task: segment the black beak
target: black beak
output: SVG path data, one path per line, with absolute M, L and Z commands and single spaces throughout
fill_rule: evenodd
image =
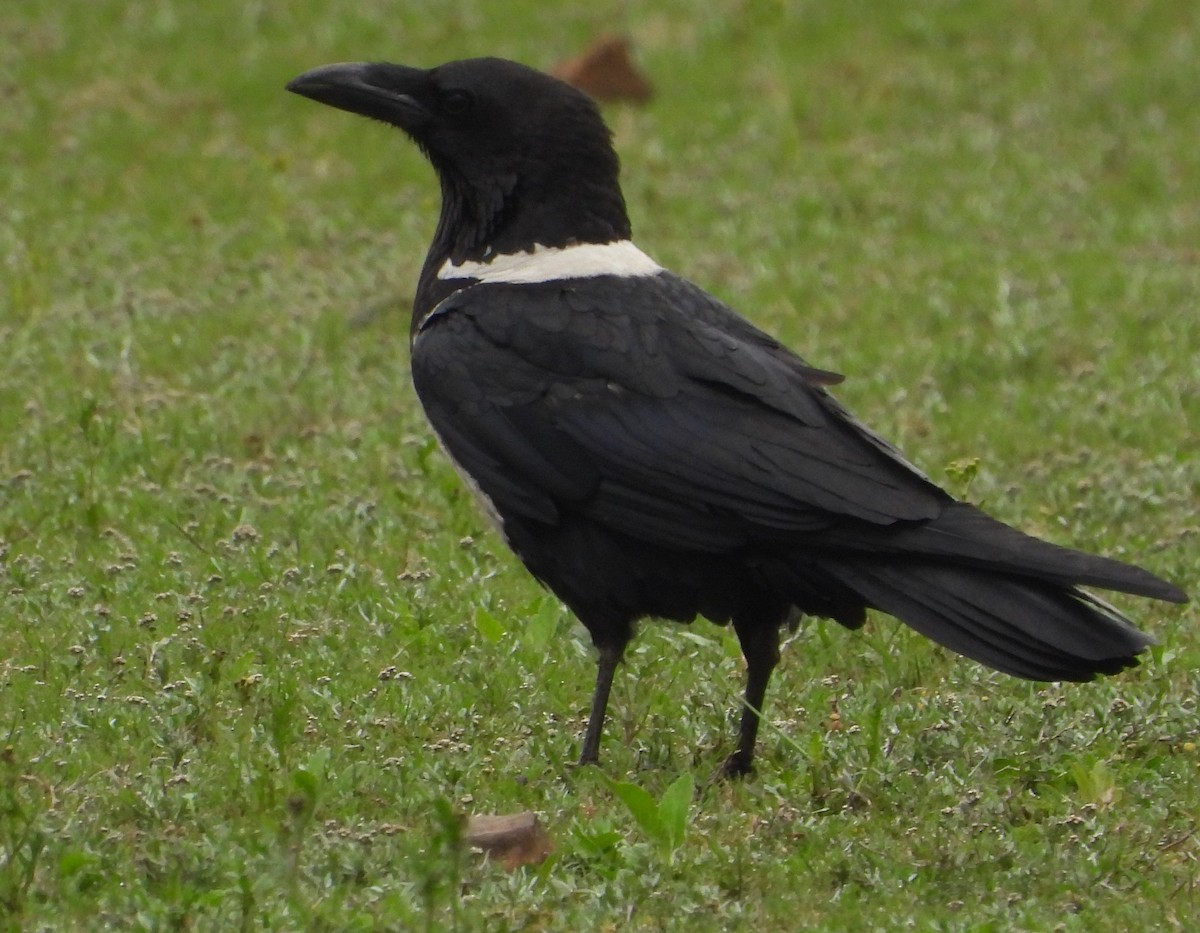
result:
M 430 111 L 419 101 L 422 94 L 429 86 L 429 73 L 425 70 L 383 63 L 339 63 L 320 67 L 301 74 L 287 84 L 287 90 L 339 109 L 386 122 L 409 132 L 419 131 L 430 120 Z

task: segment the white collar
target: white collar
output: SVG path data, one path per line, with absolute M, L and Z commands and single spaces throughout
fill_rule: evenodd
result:
M 537 245 L 530 251 L 496 255 L 485 261 L 467 261 L 459 265 L 447 260 L 437 272 L 438 280 L 474 279 L 482 283 L 531 284 L 570 279 L 603 276 L 636 277 L 657 275 L 663 269 L 628 239 L 603 244 L 583 243 L 562 247 L 548 247 Z

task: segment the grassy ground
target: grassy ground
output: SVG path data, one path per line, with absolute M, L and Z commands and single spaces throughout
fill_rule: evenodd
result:
M 617 682 L 603 769 L 571 770 L 593 676 L 589 645 L 569 617 L 514 564 L 430 441 L 408 382 L 406 302 L 436 216 L 436 187 L 428 167 L 399 135 L 284 94 L 286 79 L 324 61 L 379 57 L 419 64 L 492 52 L 547 66 L 614 22 L 631 32 L 660 94 L 647 110 L 612 109 L 639 244 L 658 259 L 712 288 L 821 365 L 850 375 L 840 395 L 928 470 L 1003 518 L 1056 540 L 1135 560 L 1199 593 L 1200 387 L 1200 10 L 1189 2 L 665 3 L 433 3 L 275 4 L 26 0 L 0 13 L 0 140 L 0 922 L 12 929 L 1072 930 L 1194 928 L 1200 917 L 1200 742 L 1196 610 L 1120 601 L 1162 641 L 1136 672 L 1089 686 L 1034 686 L 989 673 L 880 618 L 860 634 L 809 621 L 785 651 L 753 780 L 709 783 L 727 749 L 742 666 L 729 632 L 647 625 Z M 539 810 L 558 848 L 544 865 L 508 873 L 460 851 L 456 813 Z M 689 810 L 660 824 L 628 804 L 634 784 L 655 799 L 690 776 L 697 788 Z M 352 319 L 383 301 L 368 325 Z

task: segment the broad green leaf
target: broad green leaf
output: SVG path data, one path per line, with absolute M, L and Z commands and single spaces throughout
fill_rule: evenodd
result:
M 556 631 L 561 612 L 561 608 L 556 600 L 545 598 L 531 608 L 529 616 L 521 632 L 521 643 L 534 650 L 542 651 L 549 645 Z
M 612 790 L 623 802 L 644 834 L 657 844 L 663 844 L 667 841 L 657 803 L 646 790 L 635 784 L 608 780 Z
M 497 643 L 505 636 L 505 628 L 502 622 L 483 607 L 477 607 L 475 615 L 475 624 L 481 635 L 490 642 Z
M 685 772 L 666 789 L 658 805 L 658 814 L 669 850 L 673 852 L 682 844 L 686 833 L 690 809 L 694 793 L 694 781 L 690 772 Z

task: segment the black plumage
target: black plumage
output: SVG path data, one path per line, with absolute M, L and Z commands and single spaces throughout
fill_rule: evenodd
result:
M 1010 528 L 944 492 L 847 412 L 827 390 L 841 377 L 812 367 L 700 288 L 660 268 L 633 246 L 609 133 L 592 101 L 563 83 L 513 62 L 479 58 L 426 70 L 383 64 L 333 65 L 307 72 L 288 86 L 299 94 L 396 125 L 417 142 L 438 171 L 443 201 L 439 224 L 418 284 L 412 323 L 414 385 L 436 434 L 526 567 L 565 602 L 587 627 L 599 652 L 597 682 L 581 760 L 596 761 L 612 676 L 639 618 L 656 617 L 686 622 L 699 615 L 734 626 L 747 660 L 748 682 L 737 748 L 725 765 L 730 774 L 750 769 L 766 685 L 778 658 L 779 632 L 799 611 L 859 627 L 869 607 L 891 614 L 934 640 L 1003 672 L 1036 680 L 1086 680 L 1129 667 L 1150 640 L 1117 611 L 1078 587 L 1084 585 L 1181 602 L 1185 593 L 1139 568 L 1045 543 Z

